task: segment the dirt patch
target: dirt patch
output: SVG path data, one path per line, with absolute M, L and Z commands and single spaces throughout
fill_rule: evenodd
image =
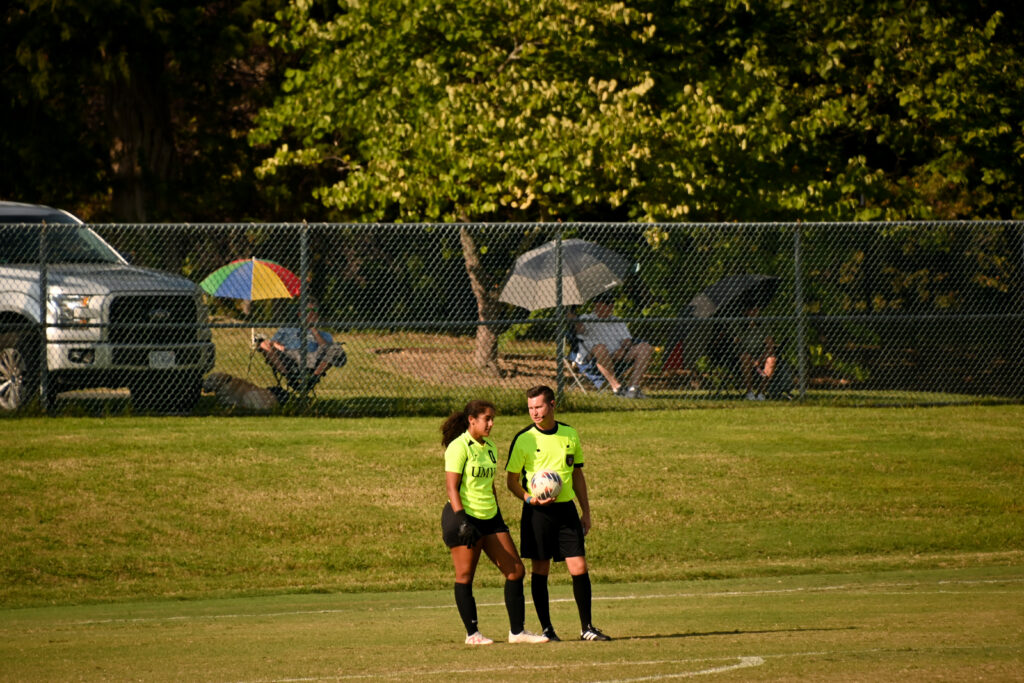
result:
M 403 374 L 415 379 L 442 385 L 468 387 L 495 385 L 510 388 L 526 389 L 541 383 L 553 384 L 557 381 L 555 359 L 548 357 L 519 354 L 499 355 L 498 362 L 500 376 L 474 367 L 472 351 L 448 348 L 408 348 L 380 347 L 372 349 L 380 363 L 398 374 Z

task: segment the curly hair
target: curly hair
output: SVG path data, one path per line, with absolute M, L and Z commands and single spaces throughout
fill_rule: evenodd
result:
M 491 402 L 480 399 L 474 399 L 467 403 L 463 410 L 452 412 L 448 418 L 441 425 L 442 444 L 445 448 L 460 435 L 468 429 L 469 423 L 469 417 L 477 417 L 489 409 L 494 411 L 495 407 Z

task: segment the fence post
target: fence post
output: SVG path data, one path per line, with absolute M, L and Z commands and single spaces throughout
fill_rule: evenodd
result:
M 807 386 L 806 322 L 806 316 L 804 308 L 802 285 L 801 240 L 801 226 L 797 224 L 794 228 L 793 242 L 794 260 L 794 303 L 797 331 L 797 351 L 799 398 L 804 399 Z
M 300 360 L 301 396 L 304 401 L 307 396 L 309 380 L 309 370 L 307 366 L 308 344 L 307 340 L 309 333 L 310 325 L 308 320 L 307 309 L 309 298 L 308 288 L 309 282 L 308 225 L 304 219 L 300 227 L 300 271 L 299 275 L 300 281 L 299 311 L 298 315 L 300 320 Z
M 564 355 L 565 336 L 567 328 L 562 298 L 563 297 L 562 278 L 563 265 L 562 242 L 563 230 L 559 228 L 556 234 L 556 318 L 557 322 L 556 365 L 557 388 L 556 401 L 561 402 L 564 389 Z
M 40 404 L 43 410 L 48 412 L 50 408 L 49 401 L 49 395 L 47 320 L 48 284 L 47 253 L 47 223 L 43 220 L 40 231 L 39 257 L 40 267 L 39 290 L 39 336 L 40 340 L 39 377 Z M 25 386 L 26 391 L 32 389 Z

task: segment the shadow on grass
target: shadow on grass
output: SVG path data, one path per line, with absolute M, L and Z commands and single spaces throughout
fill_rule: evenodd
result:
M 757 635 L 787 633 L 797 633 L 843 631 L 850 631 L 858 629 L 852 625 L 844 627 L 814 628 L 797 628 L 775 629 L 749 630 L 738 629 L 729 631 L 696 632 L 669 634 L 656 634 L 629 636 L 620 636 L 619 639 L 628 640 L 647 640 L 670 639 L 704 637 L 746 635 Z

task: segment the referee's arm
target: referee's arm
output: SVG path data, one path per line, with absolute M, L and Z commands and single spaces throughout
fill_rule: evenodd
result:
M 592 525 L 591 520 L 589 501 L 586 483 L 585 476 L 581 467 L 574 467 L 572 475 L 573 490 L 580 505 L 580 516 L 584 534 L 588 533 Z
M 519 481 L 520 473 L 514 472 L 507 472 L 506 483 L 507 481 L 507 487 L 514 496 L 526 502 L 527 494 Z
M 530 496 L 520 483 L 520 473 L 514 472 L 507 472 L 507 487 L 512 493 L 516 497 L 520 499 L 525 503 L 531 505 L 545 505 L 553 503 L 555 499 L 548 498 L 544 500 L 539 500 L 535 497 Z

